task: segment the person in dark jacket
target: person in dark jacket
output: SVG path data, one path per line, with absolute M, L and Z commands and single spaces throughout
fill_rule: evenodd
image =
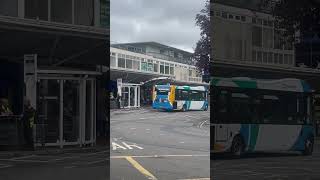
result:
M 35 118 L 35 110 L 31 105 L 30 100 L 28 100 L 25 102 L 24 113 L 24 118 L 23 116 L 24 124 L 24 133 L 27 147 L 33 150 L 34 149 L 33 134 L 33 130 Z

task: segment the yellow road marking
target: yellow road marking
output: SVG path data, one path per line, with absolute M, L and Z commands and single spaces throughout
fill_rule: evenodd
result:
M 128 161 L 139 171 L 149 179 L 152 180 L 156 180 L 158 179 L 147 170 L 143 167 L 136 161 L 131 157 L 130 156 L 126 156 L 125 159 Z

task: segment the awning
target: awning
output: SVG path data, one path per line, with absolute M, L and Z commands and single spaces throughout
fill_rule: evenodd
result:
M 23 62 L 23 58 L 24 54 L 38 54 L 38 65 L 54 66 L 79 65 L 108 65 L 109 33 L 106 29 L 104 33 L 94 31 L 89 28 L 86 29 L 70 25 L 59 26 L 56 24 L 47 24 L 43 22 L 35 23 L 33 20 L 27 23 L 15 22 L 4 22 L 4 20 L 0 18 L 0 41 L 1 45 L 0 52 L 0 59 L 7 59 L 12 61 Z

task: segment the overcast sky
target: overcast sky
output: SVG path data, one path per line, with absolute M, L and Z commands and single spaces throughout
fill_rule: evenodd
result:
M 205 6 L 205 0 L 110 0 L 111 11 L 111 43 L 119 43 L 136 42 L 153 41 L 185 50 L 191 52 L 195 49 L 196 43 L 200 37 L 200 30 L 195 24 L 195 16 Z

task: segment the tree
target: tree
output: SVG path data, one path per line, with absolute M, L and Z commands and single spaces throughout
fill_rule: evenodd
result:
M 196 47 L 194 52 L 193 57 L 196 63 L 196 65 L 199 71 L 204 73 L 207 77 L 210 73 L 210 56 L 211 50 L 210 45 L 211 47 L 210 40 L 210 4 L 209 0 L 206 0 L 205 7 L 205 8 L 200 11 L 201 12 L 196 15 L 195 21 L 196 19 L 196 25 L 200 27 L 201 33 L 200 32 L 201 37 L 197 43 L 196 42 Z
M 276 27 L 285 30 L 283 34 L 290 42 L 295 42 L 295 40 L 299 40 L 303 37 L 309 36 L 313 36 L 320 32 L 320 0 L 279 0 L 278 2 L 274 2 L 275 4 L 273 11 L 273 14 L 276 20 Z M 300 37 L 295 37 L 296 33 L 300 33 Z M 266 0 L 263 1 L 267 2 Z
M 272 12 L 275 19 L 275 27 L 279 29 L 284 29 L 281 31 L 282 40 L 281 44 L 290 43 L 295 43 L 296 51 L 296 63 L 303 63 L 309 67 L 313 67 L 317 66 L 317 61 L 319 57 L 319 49 L 317 53 L 313 52 L 320 48 L 318 48 L 320 44 L 315 42 L 313 39 L 316 35 L 320 36 L 320 0 L 272 0 L 273 6 Z M 266 0 L 261 0 L 266 4 L 271 2 Z

